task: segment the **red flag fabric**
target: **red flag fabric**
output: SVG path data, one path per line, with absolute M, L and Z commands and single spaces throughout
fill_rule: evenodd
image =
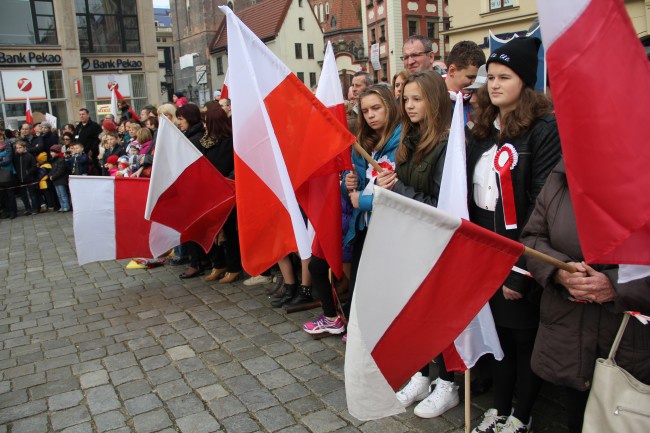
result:
M 347 130 L 283 63 L 226 7 L 220 7 L 227 20 L 229 64 L 238 74 L 228 79 L 228 88 L 233 91 L 232 110 L 239 232 L 243 267 L 249 274 L 258 275 L 290 252 L 298 251 L 303 259 L 310 257 L 312 249 L 306 225 L 300 210 L 301 206 L 318 234 L 322 221 L 332 220 L 319 213 L 325 208 L 323 191 L 312 186 L 310 179 L 339 171 L 337 165 L 331 162 L 354 142 L 354 138 Z M 341 238 L 340 228 L 334 239 Z
M 424 365 L 453 343 L 500 286 L 524 250 L 523 245 L 432 207 L 381 188 L 375 188 L 372 221 L 368 229 L 352 302 L 346 350 L 345 376 L 348 411 L 359 420 L 370 420 L 401 413 L 404 409 L 395 396 L 395 391 Z
M 229 94 L 228 85 L 228 68 L 225 75 L 224 80 L 224 81 L 222 86 L 220 98 L 223 99 L 228 99 L 230 98 Z
M 26 97 L 26 122 L 31 124 L 33 125 L 34 124 L 34 120 L 30 102 L 28 94 Z
M 123 100 L 125 99 L 116 86 L 112 88 L 118 100 Z M 129 104 L 129 111 L 134 119 L 139 119 L 140 117 Z
M 146 220 L 144 216 L 149 179 L 137 178 L 80 176 L 70 176 L 69 184 L 73 208 L 73 227 L 78 261 L 80 265 L 96 261 L 122 259 L 137 257 L 152 258 L 156 256 L 150 251 L 149 240 L 151 222 Z
M 157 223 L 152 231 L 151 248 L 154 253 L 161 254 L 167 250 L 170 242 L 176 245 L 190 240 L 199 243 L 205 251 L 209 250 L 235 204 L 235 191 L 234 182 L 224 177 L 179 130 L 164 116 L 160 116 L 158 134 L 146 207 L 145 218 Z
M 545 0 L 538 3 L 543 41 L 545 46 L 550 80 L 572 201 L 575 211 L 580 241 L 587 263 L 605 263 L 650 264 L 650 182 L 648 134 L 648 120 L 650 116 L 650 65 L 628 15 L 623 0 Z M 607 53 L 608 64 L 624 65 L 615 78 L 595 73 L 602 65 L 603 53 Z

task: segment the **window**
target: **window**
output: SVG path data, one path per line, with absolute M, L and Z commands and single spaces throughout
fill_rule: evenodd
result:
M 310 72 L 309 74 L 310 88 L 316 85 L 317 85 L 316 77 L 316 73 L 314 72 Z
M 328 16 L 329 16 L 330 12 L 330 8 L 329 3 L 330 2 L 325 3 L 325 15 Z
M 112 53 L 125 52 L 134 53 L 140 51 L 139 34 L 136 0 L 76 0 L 76 13 L 78 33 L 81 51 L 87 53 Z
M 304 30 L 304 18 L 300 17 L 298 18 L 299 22 L 299 28 L 300 30 Z
M 314 59 L 314 45 L 312 44 L 307 44 L 307 49 L 308 59 Z
M 298 5 L 299 7 L 303 7 L 303 0 L 298 0 Z
M 218 56 L 216 62 L 217 69 L 217 73 L 218 75 L 222 75 L 224 74 L 223 67 L 223 60 L 221 56 Z
M 512 7 L 514 6 L 514 1 L 512 0 L 490 0 L 490 11 L 494 11 Z
M 418 22 L 415 20 L 409 20 L 408 23 L 408 34 L 409 36 L 418 34 Z
M 325 21 L 325 17 L 324 6 L 322 3 L 319 6 L 319 11 L 320 21 L 321 23 Z
M 314 5 L 314 13 L 317 19 L 319 19 L 319 9 L 318 5 Z
M 385 25 L 383 24 L 381 25 L 380 26 L 380 40 L 381 42 L 385 42 L 386 38 L 385 37 Z
M 295 43 L 295 53 L 296 59 L 302 59 L 302 47 L 301 43 Z
M 31 101 L 31 106 L 32 112 L 49 113 L 57 117 L 59 127 L 68 122 L 66 90 L 64 86 L 63 73 L 61 70 L 48 70 L 43 72 L 43 81 L 45 89 L 46 100 Z M 0 118 L 4 118 L 7 125 L 15 125 L 19 121 L 23 121 L 25 116 L 25 102 L 16 102 L 2 101 L 0 104 Z M 0 83 L 6 86 L 15 85 L 15 83 Z
M 302 82 L 304 83 L 304 74 L 303 72 L 299 72 L 296 74 L 298 79 Z
M 371 44 L 377 43 L 376 42 L 376 29 L 372 28 L 371 31 Z
M 437 40 L 438 38 L 438 27 L 437 22 L 433 21 L 427 21 L 427 37 L 431 40 Z
M 52 0 L 2 0 L 2 12 L 6 18 L 3 22 L 0 34 L 0 44 L 15 45 L 57 45 L 58 41 Z

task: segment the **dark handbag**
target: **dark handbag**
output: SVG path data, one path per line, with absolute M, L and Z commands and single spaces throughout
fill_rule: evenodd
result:
M 614 359 L 616 353 L 630 316 L 626 312 L 623 316 L 622 322 L 607 359 L 597 359 L 591 388 L 584 417 L 583 433 L 638 433 L 650 431 L 650 386 L 639 381 L 628 372 L 617 365 Z
M 2 169 L 0 169 L 0 187 L 7 187 L 12 186 L 16 183 L 16 179 L 14 175 L 11 171 Z

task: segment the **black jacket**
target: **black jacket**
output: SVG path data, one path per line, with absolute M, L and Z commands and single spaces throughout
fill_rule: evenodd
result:
M 227 138 L 222 138 L 216 141 L 214 145 L 206 149 L 204 147 L 204 155 L 223 176 L 234 180 L 234 158 L 233 141 L 232 137 L 225 137 Z
M 26 152 L 27 153 L 14 153 L 13 160 L 17 178 L 20 183 L 28 183 L 36 181 L 36 175 L 38 170 L 38 166 L 36 160 L 30 153 Z
M 201 153 L 205 153 L 205 149 L 201 146 L 200 141 L 204 134 L 205 130 L 202 123 L 200 122 L 196 124 L 189 127 L 184 133 L 184 134 Z
M 493 127 L 490 137 L 480 140 L 470 139 L 467 155 L 467 166 L 470 218 L 473 222 L 479 220 L 477 212 L 481 212 L 474 203 L 472 186 L 475 167 L 481 156 L 495 144 L 499 147 L 507 143 L 513 145 L 518 154 L 518 163 L 511 171 L 517 219 L 517 229 L 506 230 L 500 193 L 493 216 L 492 224 L 479 224 L 503 236 L 517 241 L 534 208 L 536 199 L 551 171 L 561 159 L 560 139 L 555 118 L 550 114 L 535 121 L 526 133 L 519 137 L 513 138 L 499 137 L 497 129 Z M 525 299 L 514 301 L 506 301 L 501 290 L 497 292 L 490 302 L 497 324 L 508 327 L 519 328 L 535 328 L 538 322 L 538 298 L 541 290 L 531 277 L 512 271 L 504 283 L 507 287 L 524 295 Z M 515 265 L 522 269 L 527 269 L 523 256 Z
M 101 126 L 90 119 L 84 126 L 81 122 L 75 127 L 74 134 L 75 140 L 84 146 L 84 153 L 88 154 L 92 150 L 93 159 L 97 157 L 100 140 L 99 136 L 102 131 Z
M 68 168 L 65 160 L 63 157 L 55 156 L 52 161 L 52 168 L 50 172 L 50 176 L 52 180 L 53 185 L 57 186 L 60 185 L 68 185 Z

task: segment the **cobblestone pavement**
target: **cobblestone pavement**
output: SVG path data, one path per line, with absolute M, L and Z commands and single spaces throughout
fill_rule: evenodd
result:
M 344 345 L 338 337 L 314 340 L 300 329 L 301 323 L 316 316 L 317 310 L 286 315 L 282 310 L 270 308 L 263 287 L 248 288 L 239 282 L 228 285 L 208 284 L 198 280 L 178 280 L 181 269 L 167 266 L 150 270 L 125 271 L 126 261 L 97 263 L 78 267 L 74 247 L 70 214 L 47 214 L 0 221 L 0 433 L 170 432 L 197 433 L 222 432 L 234 433 L 257 432 L 462 432 L 463 404 L 434 420 L 424 420 L 413 417 L 412 408 L 404 415 L 366 423 L 355 420 L 347 413 L 343 379 Z M 537 432 L 563 432 L 563 410 L 554 389 L 546 387 L 534 414 Z M 489 394 L 473 400 L 472 415 L 474 425 L 492 398 Z

